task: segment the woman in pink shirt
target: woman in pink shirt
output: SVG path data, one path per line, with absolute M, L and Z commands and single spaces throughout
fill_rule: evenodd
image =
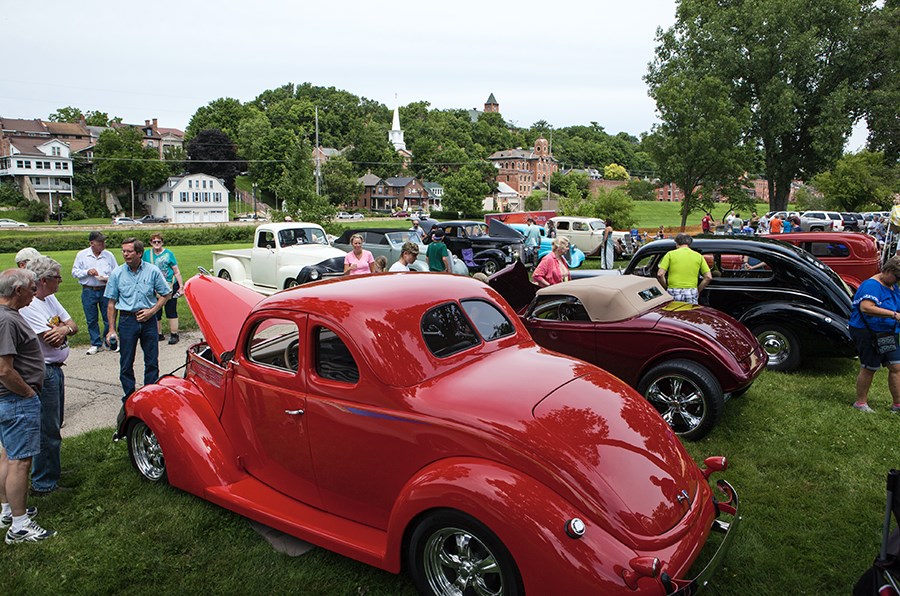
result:
M 344 274 L 354 275 L 365 274 L 374 272 L 375 266 L 375 262 L 371 252 L 362 249 L 363 239 L 360 234 L 354 234 L 350 240 L 353 250 L 345 256 L 344 269 Z
M 544 256 L 535 270 L 532 277 L 533 281 L 541 287 L 545 287 L 569 280 L 569 268 L 564 256 L 570 251 L 570 241 L 565 237 L 558 237 L 553 239 L 551 252 Z

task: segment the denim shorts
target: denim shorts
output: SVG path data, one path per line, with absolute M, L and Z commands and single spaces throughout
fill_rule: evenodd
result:
M 877 371 L 883 366 L 891 365 L 900 363 L 900 348 L 885 354 L 879 354 L 874 347 L 874 335 L 867 329 L 850 326 L 850 334 L 854 341 L 859 357 L 861 366 L 867 369 Z
M 23 398 L 14 394 L 8 394 L 0 397 L 0 442 L 4 446 L 9 460 L 18 460 L 30 458 L 41 452 L 41 407 L 40 400 L 37 395 L 27 398 Z

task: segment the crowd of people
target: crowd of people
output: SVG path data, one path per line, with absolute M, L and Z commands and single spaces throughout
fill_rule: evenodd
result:
M 0 272 L 0 508 L 0 528 L 8 528 L 4 539 L 7 544 L 38 542 L 56 535 L 55 531 L 42 528 L 34 519 L 38 508 L 28 505 L 28 496 L 39 497 L 61 490 L 61 431 L 65 414 L 65 376 L 63 368 L 70 353 L 69 338 L 79 331 L 67 309 L 55 296 L 63 280 L 60 263 L 28 246 L 15 254 L 16 267 Z M 122 241 L 122 265 L 107 248 L 104 233 L 97 231 L 89 233 L 89 246 L 77 254 L 70 274 L 81 284 L 81 301 L 90 340 L 87 356 L 106 350 L 119 353 L 119 371 L 123 402 L 135 389 L 134 361 L 139 344 L 144 358 L 144 385 L 157 382 L 159 375 L 159 342 L 165 340 L 161 326 L 163 308 L 169 325 L 169 345 L 179 342 L 177 301 L 184 283 L 173 252 L 165 248 L 162 234 L 152 234 L 149 249 L 136 237 Z

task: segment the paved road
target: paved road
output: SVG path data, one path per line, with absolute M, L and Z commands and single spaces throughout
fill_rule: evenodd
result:
M 86 355 L 87 346 L 74 346 L 71 351 L 65 367 L 65 424 L 61 431 L 64 438 L 99 428 L 113 428 L 121 405 L 122 390 L 119 380 L 119 353 L 102 351 L 94 355 Z M 202 339 L 199 331 L 180 333 L 180 342 L 173 346 L 161 341 L 159 361 L 161 374 L 170 373 L 184 364 L 187 347 Z M 138 349 L 135 366 L 135 376 L 139 384 L 143 377 L 143 353 Z

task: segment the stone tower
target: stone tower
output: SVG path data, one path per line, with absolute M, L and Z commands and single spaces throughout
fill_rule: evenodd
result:
M 493 93 L 491 93 L 486 101 L 484 105 L 484 113 L 500 113 L 499 106 L 496 100 Z

